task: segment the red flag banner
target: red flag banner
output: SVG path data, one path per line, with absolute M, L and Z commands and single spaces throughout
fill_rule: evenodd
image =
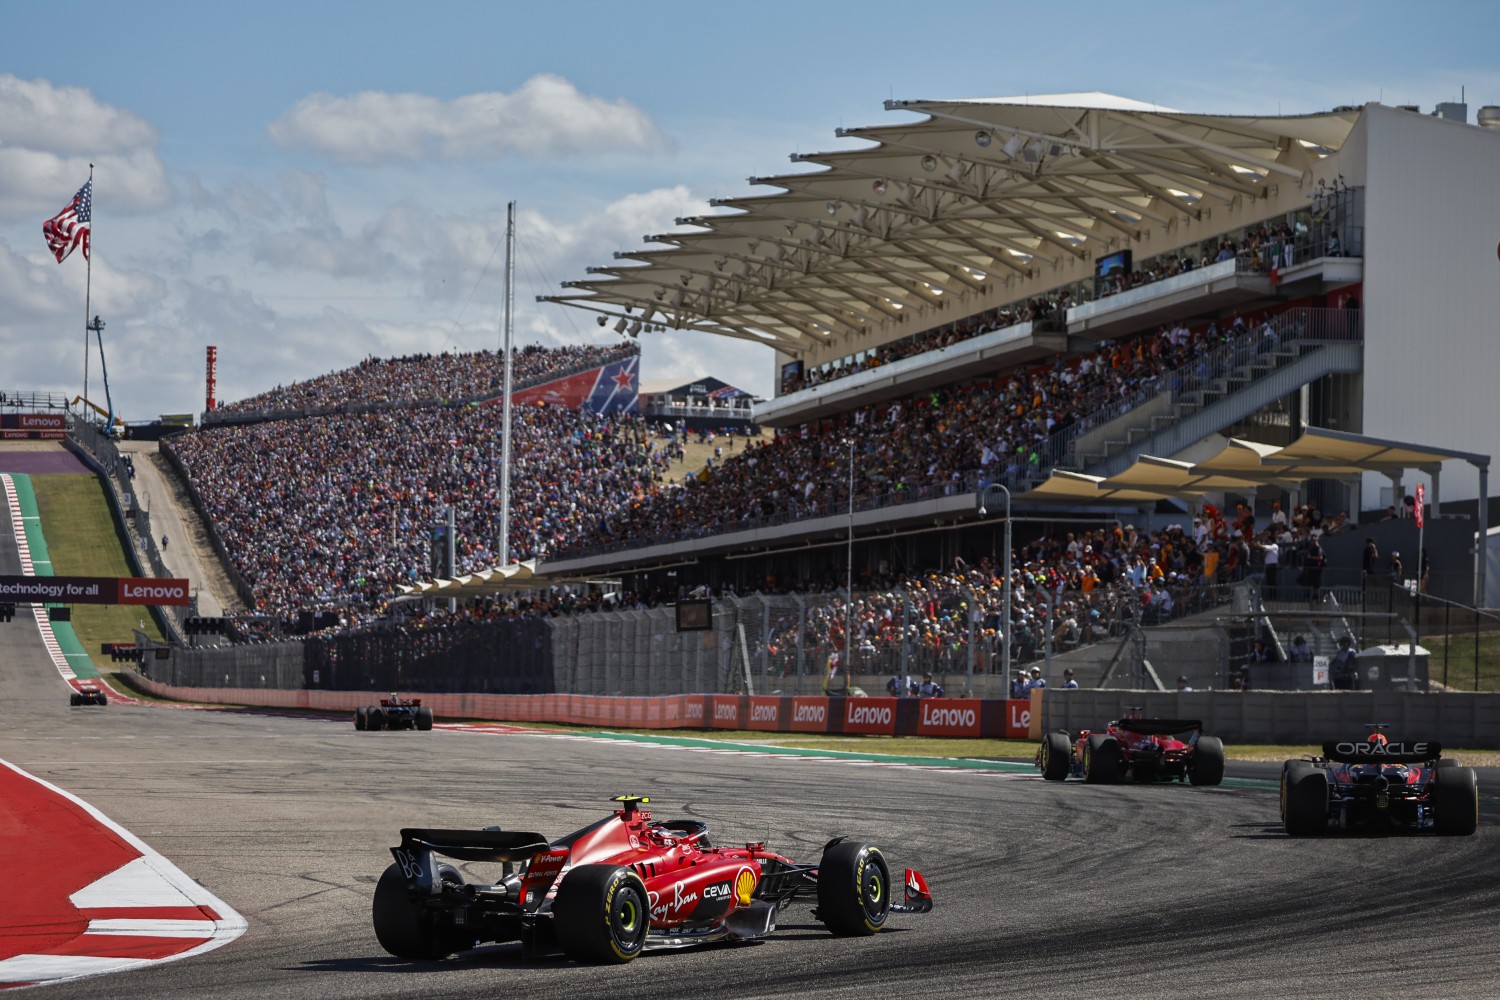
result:
M 1416 525 L 1420 530 L 1424 525 L 1425 485 L 1420 483 L 1416 485 L 1415 498 L 1415 519 Z
M 90 256 L 91 192 L 91 178 L 77 193 L 71 203 L 56 216 L 43 224 L 43 232 L 49 247 L 60 264 L 76 249 L 81 247 L 84 259 L 88 260 Z

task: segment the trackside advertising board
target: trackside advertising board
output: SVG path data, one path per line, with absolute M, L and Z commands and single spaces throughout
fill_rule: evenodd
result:
M 978 699 L 964 699 L 930 698 L 920 700 L 917 733 L 924 736 L 976 737 L 981 735 L 981 722 L 982 701 Z
M 185 579 L 163 578 L 110 578 L 47 576 L 0 576 L 0 602 L 11 603 L 123 604 L 130 605 L 188 605 L 190 601 L 189 581 Z

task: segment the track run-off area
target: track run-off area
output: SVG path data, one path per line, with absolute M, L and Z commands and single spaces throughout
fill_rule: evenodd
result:
M 851 998 L 939 991 L 947 997 L 1492 997 L 1500 995 L 1500 850 L 1490 787 L 1478 835 L 1286 838 L 1278 823 L 1274 765 L 1234 767 L 1222 788 L 1046 783 L 1026 764 L 795 750 L 680 736 L 560 732 L 441 720 L 432 732 L 356 732 L 352 720 L 119 701 L 104 707 L 70 707 L 69 686 L 28 607 L 0 627 L 0 778 L 0 840 L 11 885 L 0 921 L 0 958 L 46 950 L 58 960 L 13 967 L 16 982 L 55 980 L 31 991 L 56 998 L 524 996 L 530 998 L 617 997 Z M 814 860 L 833 835 L 879 844 L 893 867 L 914 866 L 929 879 L 936 906 L 927 916 L 894 916 L 878 936 L 836 940 L 799 904 L 783 912 L 769 941 L 647 954 L 624 967 L 582 967 L 560 958 L 525 960 L 516 944 L 479 950 L 436 964 L 392 959 L 376 942 L 369 913 L 374 887 L 404 826 L 526 829 L 558 837 L 603 816 L 617 793 L 649 794 L 657 816 L 705 819 L 715 844 L 760 841 L 794 858 Z M 17 553 L 0 529 L 0 573 L 13 572 Z M 82 954 L 111 959 L 103 965 L 64 961 Z

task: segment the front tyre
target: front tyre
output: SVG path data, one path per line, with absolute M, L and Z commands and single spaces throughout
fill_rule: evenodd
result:
M 407 880 L 397 865 L 391 864 L 384 872 L 378 881 L 372 905 L 372 919 L 377 939 L 386 951 L 399 958 L 428 961 L 442 959 L 456 950 L 436 926 L 436 915 L 414 904 L 409 896 Z
M 845 841 L 830 847 L 824 851 L 819 867 L 817 886 L 818 902 L 816 916 L 835 936 L 870 936 L 881 930 L 887 918 L 891 902 L 891 889 L 889 869 L 880 851 L 871 845 Z
M 1048 733 L 1042 743 L 1041 752 L 1042 775 L 1045 780 L 1054 781 L 1064 781 L 1071 771 L 1071 745 L 1068 735 L 1064 733 Z
M 1222 782 L 1225 766 L 1225 753 L 1222 740 L 1218 738 L 1200 736 L 1196 743 L 1189 775 L 1190 781 L 1194 786 L 1207 785 L 1218 785 Z
M 600 864 L 576 866 L 563 877 L 551 906 L 558 945 L 569 958 L 579 962 L 606 964 L 622 964 L 635 958 L 643 948 L 650 924 L 650 911 L 646 888 L 640 876 L 629 868 Z

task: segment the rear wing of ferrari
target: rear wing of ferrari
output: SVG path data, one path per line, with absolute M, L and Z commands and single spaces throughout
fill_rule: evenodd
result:
M 1149 736 L 1168 736 L 1190 731 L 1202 731 L 1202 720 L 1172 719 L 1120 719 L 1114 724 L 1120 729 L 1140 735 Z
M 1438 760 L 1441 756 L 1441 744 L 1435 741 L 1389 742 L 1352 740 L 1348 741 L 1324 741 L 1322 748 L 1324 757 L 1329 761 L 1346 764 L 1420 764 Z
M 493 830 L 466 830 L 403 828 L 401 849 L 414 853 L 419 850 L 467 861 L 492 862 L 515 862 L 524 861 L 550 848 L 546 838 L 537 833 Z

